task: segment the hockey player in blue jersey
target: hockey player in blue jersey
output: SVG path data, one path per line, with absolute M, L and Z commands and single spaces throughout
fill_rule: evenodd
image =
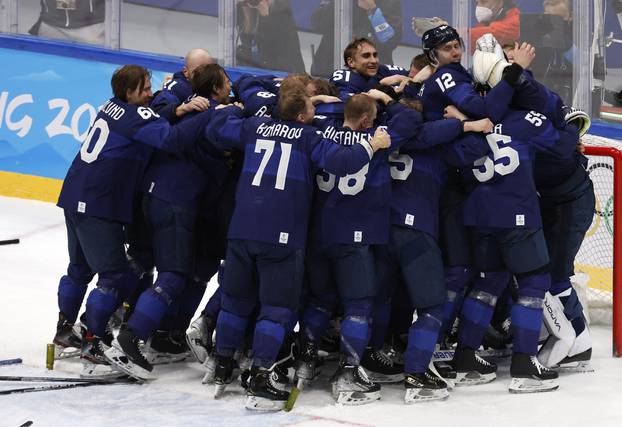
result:
M 460 63 L 463 52 L 463 43 L 457 31 L 449 26 L 443 25 L 424 32 L 422 39 L 425 54 L 434 68 L 434 73 L 424 82 L 420 93 L 423 104 L 423 115 L 426 120 L 437 120 L 442 118 L 446 107 L 454 105 L 465 114 L 474 119 L 489 117 L 494 123 L 502 117 L 507 109 L 515 88 L 518 84 L 522 70 L 530 64 L 534 57 L 533 47 L 525 44 L 516 50 L 516 61 L 506 73 L 498 85 L 483 98 L 473 85 L 473 78 Z M 447 299 L 441 336 L 445 333 L 452 325 L 466 287 L 471 279 L 469 240 L 468 232 L 462 224 L 461 209 L 464 194 L 456 175 L 451 170 L 448 175 L 448 181 L 441 202 L 441 226 L 440 241 L 444 256 L 446 271 Z
M 551 260 L 551 288 L 545 299 L 544 322 L 550 335 L 539 351 L 538 359 L 546 366 L 552 368 L 562 366 L 584 370 L 589 370 L 592 343 L 588 325 L 576 291 L 569 280 L 574 274 L 574 261 L 584 237 L 592 222 L 595 208 L 595 198 L 593 184 L 586 170 L 587 158 L 577 150 L 571 158 L 561 159 L 540 152 L 536 158 L 535 177 L 540 198 L 540 206 L 543 222 L 543 228 Z
M 511 101 L 512 107 L 532 110 L 546 115 L 557 129 L 563 128 L 567 122 L 574 122 L 579 129 L 580 136 L 586 133 L 590 125 L 590 117 L 584 112 L 564 105 L 559 95 L 550 90 L 535 79 L 531 71 L 524 67 Z M 508 60 L 500 45 L 493 35 L 489 33 L 479 38 L 476 42 L 477 47 L 473 57 L 473 73 L 474 79 L 477 83 L 493 88 L 506 76 L 515 60 Z M 516 42 L 514 52 L 518 46 Z
M 463 52 L 463 43 L 457 31 L 450 26 L 444 25 L 432 29 L 425 32 L 422 37 L 424 52 L 435 69 L 434 73 L 424 84 L 422 88 L 422 97 L 425 120 L 437 120 L 443 117 L 444 108 L 450 105 L 454 105 L 467 116 L 473 119 L 479 119 L 489 117 L 495 124 L 502 118 L 514 93 L 514 88 L 518 85 L 522 71 L 529 66 L 535 56 L 535 49 L 524 42 L 516 51 L 514 63 L 506 70 L 498 84 L 483 97 L 474 88 L 472 75 L 460 64 Z
M 208 138 L 220 146 L 244 148 L 245 155 L 243 169 L 236 195 L 236 204 L 230 228 L 223 287 L 222 308 L 218 317 L 216 339 L 217 362 L 215 383 L 221 388 L 233 379 L 233 354 L 242 344 L 245 329 L 256 306 L 260 307 L 253 342 L 254 359 L 247 391 L 247 408 L 261 410 L 281 410 L 290 393 L 278 388 L 270 374 L 287 330 L 295 316 L 299 304 L 304 266 L 304 251 L 315 171 L 321 168 L 339 175 L 358 172 L 371 159 L 375 150 L 389 146 L 390 140 L 386 132 L 381 131 L 369 141 L 346 147 L 322 138 L 310 124 L 314 116 L 314 108 L 309 98 L 302 92 L 296 91 L 279 97 L 280 120 L 267 120 L 263 118 L 242 119 L 232 112 L 224 111 L 221 121 L 215 117 L 208 129 Z
M 540 352 L 540 361 L 548 367 L 554 367 L 561 363 L 584 364 L 591 358 L 591 339 L 581 304 L 569 278 L 574 274 L 573 263 L 584 236 L 591 224 L 595 201 L 593 186 L 586 171 L 587 159 L 577 151 L 571 158 L 561 158 L 545 153 L 539 153 L 535 165 L 536 184 L 539 192 L 544 231 L 550 253 L 552 282 L 551 292 L 546 294 L 544 320 L 550 335 Z M 555 128 L 564 128 L 567 122 L 576 123 L 582 136 L 589 129 L 590 119 L 584 112 L 564 106 L 559 96 L 535 80 L 529 70 L 524 70 L 520 82 L 511 101 L 512 105 L 520 108 L 531 109 L 549 116 Z M 510 64 L 504 56 L 498 43 L 492 34 L 486 34 L 477 40 L 477 48 L 473 59 L 475 79 L 492 87 L 497 84 L 504 71 Z
M 196 139 L 205 125 L 207 117 L 200 114 L 182 126 L 173 127 L 147 106 L 152 96 L 149 71 L 139 66 L 125 66 L 115 71 L 111 81 L 114 97 L 104 104 L 66 175 L 57 205 L 64 209 L 68 234 L 69 264 L 67 275 L 62 277 L 59 284 L 58 299 L 60 315 L 59 326 L 72 324 L 75 320 L 90 280 L 98 273 L 97 287 L 89 294 L 86 306 L 86 321 L 88 330 L 82 344 L 82 358 L 86 362 L 84 375 L 97 375 L 102 371 L 109 375 L 110 369 L 103 355 L 104 350 L 112 338 L 106 327 L 110 316 L 119 305 L 135 288 L 143 272 L 126 258 L 125 247 L 124 225 L 131 222 L 136 191 L 154 148 L 177 151 L 182 141 Z
M 154 255 L 158 276 L 152 287 L 142 292 L 131 315 L 127 321 L 127 327 L 120 332 L 113 347 L 106 352 L 106 356 L 119 368 L 130 375 L 142 380 L 151 379 L 152 365 L 139 349 L 139 340 L 146 341 L 159 326 L 167 311 L 177 308 L 175 317 L 183 317 L 189 321 L 201 300 L 206 283 L 216 273 L 220 260 L 207 260 L 198 256 L 199 238 L 206 238 L 200 227 L 201 209 L 216 210 L 212 203 L 216 202 L 229 172 L 224 153 L 216 149 L 207 141 L 187 140 L 188 149 L 183 153 L 155 152 L 144 175 L 144 211 L 153 234 Z M 198 66 L 193 73 L 191 80 L 195 95 L 209 99 L 210 111 L 214 112 L 217 105 L 226 103 L 229 99 L 230 81 L 223 68 L 216 64 Z M 175 327 L 184 331 L 189 326 L 185 320 Z M 200 274 L 206 267 L 203 263 L 211 264 L 210 270 Z M 189 120 L 191 116 L 187 115 L 180 123 Z
M 536 357 L 544 297 L 551 284 L 548 253 L 544 236 L 533 170 L 536 152 L 543 151 L 562 158 L 572 157 L 576 149 L 579 130 L 572 124 L 558 131 L 545 116 L 537 112 L 511 109 L 485 140 L 451 145 L 463 165 L 473 160 L 472 166 L 462 168 L 465 180 L 471 188 L 464 206 L 464 223 L 472 229 L 473 243 L 473 266 L 478 273 L 472 289 L 466 298 L 461 310 L 458 343 L 452 363 L 457 372 L 456 385 L 480 384 L 496 379 L 496 366 L 474 354 L 481 343 L 492 316 L 496 302 L 508 284 L 511 273 L 515 276 L 518 288 L 518 296 L 511 310 L 513 341 L 510 393 L 524 393 L 555 390 L 558 386 L 557 374 L 541 365 Z
M 372 320 L 372 336 L 366 357 L 379 352 L 382 347 L 389 320 L 391 298 L 397 286 L 405 286 L 411 304 L 416 310 L 416 319 L 410 326 L 407 348 L 404 354 L 404 363 L 401 378 L 406 374 L 404 383 L 406 388 L 405 403 L 442 399 L 448 396 L 445 383 L 428 368 L 440 329 L 445 298 L 445 288 L 443 264 L 437 242 L 438 236 L 439 200 L 444 183 L 447 168 L 444 162 L 441 147 L 459 137 L 464 132 L 489 132 L 493 125 L 488 119 L 460 123 L 444 120 L 423 123 L 422 116 L 417 112 L 411 109 L 407 123 L 416 130 L 417 139 L 404 145 L 389 156 L 392 185 L 390 228 L 388 244 L 378 248 L 376 266 L 379 283 Z M 390 103 L 389 95 L 379 92 L 380 99 L 386 104 Z
M 178 120 L 184 115 L 192 111 L 204 111 L 207 107 L 204 99 L 199 97 L 190 102 L 186 102 L 193 93 L 190 81 L 192 75 L 195 69 L 201 65 L 215 63 L 209 52 L 203 49 L 197 48 L 189 51 L 184 58 L 184 66 L 182 70 L 173 74 L 172 78 L 164 84 L 163 89 L 155 94 L 150 106 L 154 111 L 174 124 Z
M 407 76 L 408 71 L 400 67 L 389 65 L 380 64 L 378 58 L 378 53 L 374 44 L 371 40 L 364 38 L 360 38 L 351 42 L 344 50 L 344 63 L 347 68 L 335 70 L 330 78 L 330 82 L 336 85 L 339 90 L 340 98 L 344 100 L 357 93 L 366 92 L 376 87 L 382 79 L 397 74 Z
M 357 174 L 338 177 L 324 172 L 318 174 L 307 258 L 307 268 L 309 279 L 309 291 L 308 300 L 301 324 L 304 341 L 301 366 L 297 372 L 298 378 L 312 380 L 318 344 L 327 327 L 330 315 L 340 301 L 345 311 L 341 326 L 341 364 L 333 385 L 333 394 L 339 403 L 360 405 L 380 398 L 380 387 L 367 379 L 360 366 L 384 383 L 403 379 L 403 366 L 395 365 L 390 373 L 380 367 L 383 356 L 379 354 L 380 348 L 368 348 L 364 356 L 369 336 L 369 327 L 373 299 L 377 291 L 375 276 L 376 264 L 372 249 L 376 245 L 386 245 L 389 240 L 389 225 L 391 182 L 387 154 L 377 156 Z M 455 119 L 413 127 L 413 123 L 422 123 L 419 113 L 394 102 L 383 92 L 372 91 L 372 95 L 379 97 L 388 104 L 388 130 L 392 140 L 392 148 L 396 149 L 403 145 L 421 148 L 438 143 L 451 141 L 462 133 L 463 125 Z M 351 145 L 370 137 L 377 110 L 374 100 L 366 94 L 357 94 L 346 101 L 344 126 L 328 126 L 323 134 L 341 145 Z M 476 128 L 482 123 L 472 122 L 466 124 L 467 130 Z M 382 284 L 391 287 L 390 281 Z M 441 300 L 445 298 L 441 288 Z

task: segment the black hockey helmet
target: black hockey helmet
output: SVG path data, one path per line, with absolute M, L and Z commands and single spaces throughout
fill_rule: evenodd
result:
M 423 51 L 430 63 L 434 65 L 438 62 L 436 57 L 435 50 L 438 47 L 448 42 L 455 40 L 459 40 L 462 47 L 464 46 L 463 42 L 456 29 L 448 25 L 442 25 L 426 31 L 422 37 Z

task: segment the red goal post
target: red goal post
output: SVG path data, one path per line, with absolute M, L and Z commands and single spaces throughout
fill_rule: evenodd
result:
M 583 139 L 586 146 L 585 153 L 589 157 L 588 172 L 593 182 L 596 198 L 596 205 L 593 222 L 575 261 L 575 271 L 579 274 L 584 274 L 587 285 L 587 310 L 590 318 L 600 310 L 606 313 L 604 323 L 611 323 L 613 339 L 613 356 L 618 357 L 622 356 L 622 211 L 617 205 L 622 197 L 615 197 L 616 193 L 622 192 L 622 141 L 615 140 L 588 134 Z

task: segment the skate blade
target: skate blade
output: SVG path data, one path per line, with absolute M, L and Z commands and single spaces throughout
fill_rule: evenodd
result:
M 572 362 L 564 364 L 560 364 L 560 365 L 552 369 L 556 371 L 562 373 L 566 372 L 569 373 L 590 373 L 594 372 L 594 369 L 589 361 L 583 361 L 579 362 Z
M 126 375 L 122 372 L 109 365 L 96 364 L 89 362 L 83 362 L 83 368 L 80 374 L 80 378 L 89 379 L 113 379 L 120 378 Z
M 380 391 L 374 392 L 370 392 L 366 393 L 359 391 L 342 391 L 337 393 L 333 393 L 333 397 L 335 397 L 337 403 L 339 404 L 351 406 L 368 404 L 380 399 Z
M 113 366 L 128 375 L 140 381 L 147 381 L 156 379 L 155 375 L 134 363 L 121 351 L 117 347 L 112 347 L 104 352 L 105 357 Z
M 190 356 L 189 352 L 177 354 L 166 353 L 156 352 L 150 350 L 146 350 L 143 352 L 148 362 L 152 365 L 156 365 L 169 364 L 181 362 L 185 360 Z
M 54 360 L 61 360 L 79 357 L 81 353 L 80 349 L 72 347 L 63 347 L 55 344 L 54 355 Z
M 248 396 L 245 405 L 246 409 L 256 411 L 272 412 L 276 411 L 280 411 L 284 409 L 287 401 L 277 401 L 264 398 L 256 396 Z
M 496 379 L 496 373 L 484 374 L 474 371 L 468 372 L 458 372 L 456 378 L 455 383 L 455 387 L 471 386 L 489 383 Z
M 422 403 L 428 401 L 443 401 L 449 399 L 449 391 L 446 389 L 438 389 L 436 390 L 428 389 L 411 388 L 406 390 L 405 396 L 404 400 L 406 404 Z
M 548 392 L 556 390 L 559 388 L 558 379 L 544 380 L 539 380 L 528 378 L 512 378 L 512 381 L 509 387 L 509 392 L 515 394 L 520 394 L 544 392 Z
M 405 377 L 404 373 L 392 374 L 393 375 L 379 373 L 368 370 L 363 368 L 367 374 L 370 380 L 373 382 L 384 384 L 403 382 Z

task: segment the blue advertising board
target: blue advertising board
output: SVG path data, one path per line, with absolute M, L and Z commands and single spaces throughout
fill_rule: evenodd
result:
M 63 179 L 67 170 L 96 115 L 97 111 L 104 102 L 111 97 L 110 80 L 112 73 L 120 65 L 31 52 L 0 48 L 0 57 L 9 58 L 0 69 L 0 170 L 50 178 Z M 152 83 L 154 88 L 160 87 L 167 72 L 153 70 Z
M 68 168 L 86 135 L 101 105 L 111 97 L 110 79 L 115 69 L 124 64 L 139 64 L 151 69 L 153 91 L 161 87 L 165 77 L 184 67 L 181 58 L 126 51 L 116 51 L 64 42 L 45 40 L 27 36 L 0 35 L 0 57 L 3 65 L 0 70 L 0 194 L 7 194 L 7 186 L 10 195 L 21 194 L 28 196 L 29 191 L 42 185 L 40 180 L 30 184 L 30 190 L 13 191 L 12 185 L 27 188 L 29 177 L 33 176 L 56 180 L 47 199 L 53 199 Z M 239 68 L 226 70 L 229 76 L 234 81 L 244 72 L 259 74 L 266 71 Z M 19 174 L 18 180 L 9 174 Z

